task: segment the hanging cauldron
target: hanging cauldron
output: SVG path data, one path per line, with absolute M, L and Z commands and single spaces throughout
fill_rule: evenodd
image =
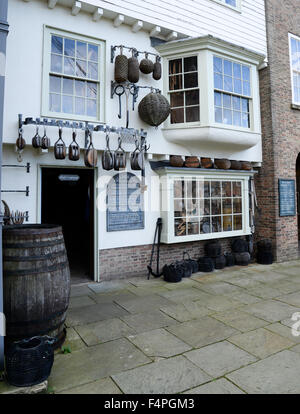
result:
M 142 120 L 146 123 L 152 126 L 156 127 L 166 120 L 170 113 L 170 106 L 168 100 L 164 96 L 159 93 L 155 93 L 151 92 L 144 97 L 139 104 L 138 109 L 139 115 Z

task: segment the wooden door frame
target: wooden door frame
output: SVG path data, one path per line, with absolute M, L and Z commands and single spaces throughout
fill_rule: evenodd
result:
M 98 190 L 97 185 L 98 169 L 97 167 L 93 169 L 88 167 L 88 169 L 93 171 L 93 177 L 94 187 L 93 191 L 94 195 L 92 202 L 93 202 L 93 213 L 94 229 L 93 233 L 94 257 L 93 261 L 94 267 L 94 281 L 99 283 L 99 264 L 98 241 L 98 223 L 97 204 Z M 37 186 L 36 203 L 37 207 L 36 212 L 36 222 L 41 224 L 42 210 L 42 169 L 48 168 L 55 169 L 87 169 L 87 167 L 81 166 L 66 166 L 46 164 L 37 164 Z

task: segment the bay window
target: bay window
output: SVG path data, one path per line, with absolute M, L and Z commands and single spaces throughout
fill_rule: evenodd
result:
M 292 103 L 296 105 L 300 105 L 300 38 L 290 34 L 289 36 L 290 46 L 290 60 L 291 70 L 292 90 Z

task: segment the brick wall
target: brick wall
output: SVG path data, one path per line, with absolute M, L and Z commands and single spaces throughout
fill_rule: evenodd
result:
M 136 276 L 146 277 L 147 273 L 147 266 L 150 260 L 152 245 L 144 245 L 140 246 L 137 246 L 99 250 L 99 264 L 100 280 L 109 280 L 126 278 Z M 164 264 L 169 264 L 173 261 L 181 259 L 184 251 L 188 251 L 191 257 L 196 259 L 204 255 L 204 246 L 206 242 L 203 241 L 199 242 L 193 242 L 173 244 L 162 244 L 160 250 L 160 268 L 161 270 Z M 231 251 L 230 245 L 234 238 L 228 239 L 219 239 L 222 246 L 222 252 Z M 153 271 L 156 272 L 156 255 L 154 255 Z
M 258 240 L 266 237 L 273 239 L 275 256 L 278 261 L 292 260 L 298 257 L 298 238 L 297 217 L 279 217 L 278 178 L 289 178 L 296 179 L 296 160 L 300 150 L 300 111 L 291 108 L 292 98 L 292 89 L 290 71 L 289 44 L 288 32 L 300 36 L 300 13 L 299 0 L 266 0 L 266 11 L 269 65 L 266 69 L 260 71 L 260 84 L 263 142 L 263 163 L 260 172 L 256 178 L 256 186 L 260 213 L 257 218 L 257 229 L 256 236 Z

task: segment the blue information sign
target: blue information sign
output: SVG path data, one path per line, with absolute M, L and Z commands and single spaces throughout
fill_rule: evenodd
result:
M 295 216 L 296 214 L 296 203 L 295 184 L 295 180 L 291 179 L 279 179 L 279 204 L 280 210 L 279 214 L 281 217 L 286 216 Z

